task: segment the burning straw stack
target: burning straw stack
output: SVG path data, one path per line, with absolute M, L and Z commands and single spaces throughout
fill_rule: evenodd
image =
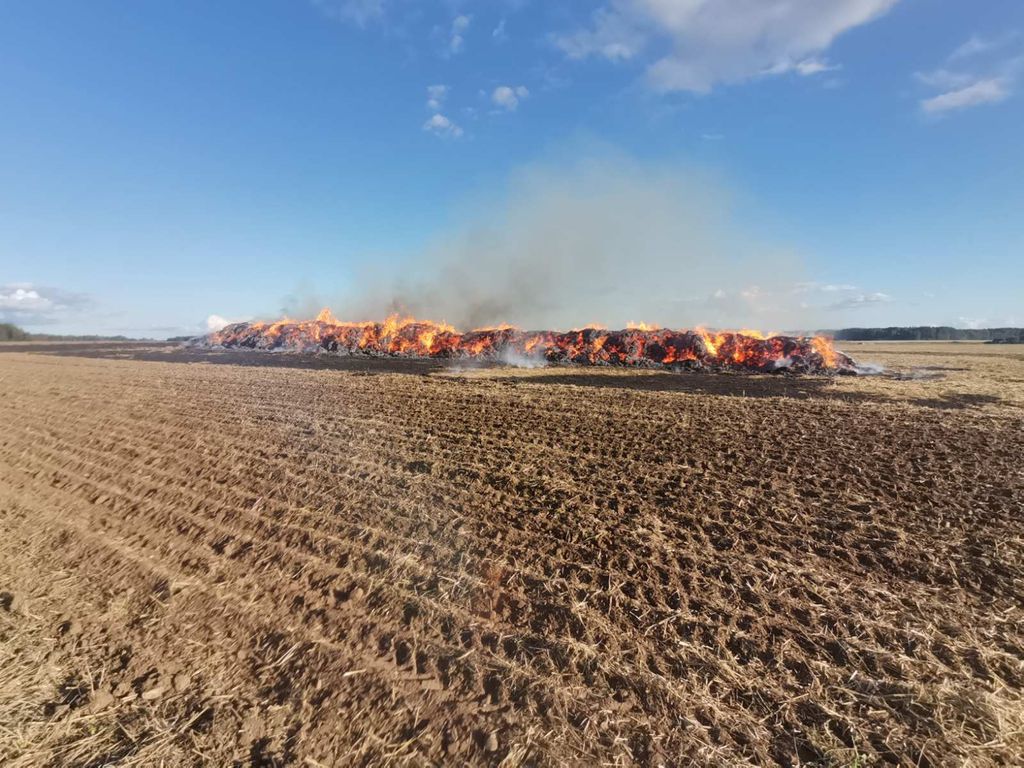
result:
M 614 331 L 591 327 L 567 332 L 524 331 L 509 325 L 460 333 L 448 325 L 394 316 L 382 322 L 341 323 L 325 311 L 316 320 L 238 323 L 191 342 L 193 346 L 418 358 L 472 359 L 512 363 L 529 361 L 539 363 L 655 367 L 762 372 L 785 371 L 808 373 L 855 373 L 854 361 L 834 349 L 830 340 L 822 337 L 776 336 L 766 337 L 753 332 L 717 332 L 640 327 Z

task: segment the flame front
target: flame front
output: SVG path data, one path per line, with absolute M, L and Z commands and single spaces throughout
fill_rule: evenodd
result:
M 610 331 L 598 324 L 566 332 L 524 330 L 505 324 L 461 333 L 448 324 L 393 315 L 380 322 L 341 322 L 326 308 L 313 321 L 295 321 L 286 318 L 272 323 L 238 323 L 201 339 L 206 346 L 426 358 L 476 358 L 497 360 L 509 354 L 554 363 L 631 366 L 668 366 L 763 371 L 786 369 L 801 371 L 853 371 L 853 361 L 835 349 L 828 338 L 775 335 L 767 336 L 755 331 L 673 330 L 643 323 L 632 323 L 623 331 Z

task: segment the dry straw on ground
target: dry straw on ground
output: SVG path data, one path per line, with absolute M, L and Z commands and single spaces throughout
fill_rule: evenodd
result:
M 888 366 L 890 378 L 831 380 L 543 369 L 452 372 L 416 365 L 320 362 L 308 367 L 187 363 L 262 362 L 257 358 L 118 347 L 0 349 L 0 764 L 13 766 L 200 765 L 865 765 L 1001 766 L 1024 760 L 1024 573 L 1022 443 L 1024 432 L 1024 355 L 1011 348 L 959 345 L 855 345 L 848 352 Z

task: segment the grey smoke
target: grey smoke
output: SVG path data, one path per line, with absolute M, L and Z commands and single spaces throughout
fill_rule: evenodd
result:
M 706 174 L 689 168 L 656 166 L 608 155 L 568 164 L 535 166 L 516 174 L 503 198 L 466 217 L 465 223 L 424 250 L 404 258 L 392 273 L 353 276 L 353 289 L 334 307 L 339 318 L 377 318 L 396 310 L 448 322 L 463 330 L 507 321 L 522 327 L 564 329 L 598 322 L 617 329 L 634 320 L 679 327 L 702 324 L 714 327 L 767 326 L 778 328 L 798 326 L 800 312 L 791 287 L 806 279 L 795 256 L 747 233 L 732 214 L 730 196 L 722 184 Z

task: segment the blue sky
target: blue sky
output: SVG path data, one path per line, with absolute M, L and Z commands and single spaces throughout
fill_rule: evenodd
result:
M 0 14 L 0 318 L 40 331 L 122 333 L 157 337 L 204 331 L 211 315 L 234 320 L 302 312 L 323 301 L 345 316 L 398 303 L 439 319 L 483 316 L 526 323 L 644 320 L 671 324 L 760 325 L 777 329 L 900 324 L 1024 325 L 1024 4 L 1014 0 L 603 0 L 591 2 L 547 0 L 246 0 L 154 2 L 8 0 Z M 468 292 L 476 301 L 472 313 L 458 305 Z M 517 304 L 497 295 L 512 283 Z

